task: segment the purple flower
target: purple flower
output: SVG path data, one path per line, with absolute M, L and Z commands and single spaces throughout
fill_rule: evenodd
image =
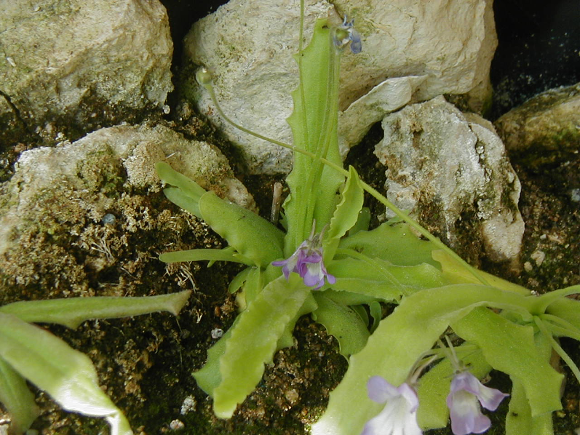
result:
M 421 435 L 422 432 L 417 422 L 417 410 L 419 403 L 416 391 L 407 383 L 403 383 L 399 387 L 395 387 L 380 376 L 374 376 L 368 380 L 367 386 L 369 398 L 378 403 L 386 403 L 385 407 L 378 415 L 367 422 L 361 435 Z
M 509 395 L 497 390 L 485 386 L 473 375 L 467 371 L 463 371 L 456 374 L 451 384 L 451 391 L 447 398 L 447 405 L 450 409 L 450 413 L 452 430 L 455 435 L 466 435 L 472 433 L 482 433 L 489 429 L 491 425 L 489 418 L 482 414 L 478 401 L 480 402 L 483 407 L 491 411 L 495 411 L 503 399 Z
M 339 48 L 342 48 L 351 42 L 350 47 L 352 53 L 357 54 L 362 51 L 362 44 L 360 35 L 354 28 L 354 19 L 349 22 L 347 20 L 347 16 L 345 16 L 343 23 L 336 28 L 333 38 L 335 46 Z
M 324 284 L 325 276 L 329 284 L 335 284 L 336 278 L 327 272 L 323 262 L 323 254 L 320 240 L 321 236 L 312 236 L 303 242 L 293 254 L 288 259 L 274 262 L 271 265 L 283 267 L 283 274 L 287 280 L 291 272 L 297 273 L 302 277 L 305 284 L 310 287 L 314 287 L 315 290 L 321 288 Z

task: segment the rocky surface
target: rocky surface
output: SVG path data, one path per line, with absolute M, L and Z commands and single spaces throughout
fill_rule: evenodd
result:
M 386 114 L 393 112 L 407 105 L 418 101 L 416 91 L 419 85 L 426 80 L 424 76 L 411 76 L 405 77 L 388 79 L 375 87 L 364 96 L 354 102 L 345 110 L 339 113 L 339 144 L 342 155 L 346 155 L 353 144 L 359 144 L 372 125 L 382 120 Z
M 580 132 L 580 83 L 573 86 L 555 88 L 541 93 L 505 114 L 495 122 L 498 133 L 503 139 L 510 157 L 523 185 L 520 206 L 526 221 L 526 231 L 522 258 L 525 274 L 519 277 L 525 285 L 540 292 L 579 282 L 580 274 L 578 267 L 580 259 L 580 233 L 577 228 L 580 223 Z
M 203 263 L 162 264 L 157 257 L 164 251 L 199 248 L 222 248 L 226 245 L 201 222 L 165 199 L 153 168 L 155 161 L 165 160 L 205 186 L 246 206 L 253 206 L 252 198 L 238 180 L 233 178 L 226 159 L 216 148 L 202 141 L 188 140 L 167 125 L 120 126 L 99 130 L 74 143 L 64 143 L 56 147 L 43 147 L 23 152 L 10 181 L 0 185 L 1 254 L 0 259 L 0 305 L 15 301 L 77 296 L 137 296 L 161 294 L 187 289 L 195 291 L 179 318 L 163 314 L 108 321 L 86 322 L 75 331 L 49 326 L 50 330 L 75 348 L 89 355 L 97 368 L 100 382 L 114 402 L 122 408 L 136 433 L 165 433 L 179 420 L 190 431 L 210 434 L 231 433 L 241 430 L 245 433 L 302 433 L 304 425 L 318 417 L 329 392 L 329 385 L 336 385 L 346 366 L 346 360 L 336 352 L 333 339 L 308 319 L 302 319 L 297 326 L 298 346 L 276 354 L 274 366 L 268 368 L 261 386 L 249 397 L 244 408 L 229 421 L 219 420 L 213 414 L 209 398 L 195 383 L 191 371 L 202 367 L 207 357 L 207 350 L 215 341 L 212 331 L 229 329 L 237 313 L 234 296 L 228 293 L 228 284 L 240 269 L 237 264 L 219 263 L 208 269 Z M 43 414 L 32 425 L 39 432 L 62 433 L 88 434 L 108 432 L 106 421 L 63 411 L 46 394 L 39 392 L 36 397 Z M 187 133 L 202 138 L 207 130 L 190 118 Z M 259 183 L 262 196 L 271 194 L 271 184 Z M 8 415 L 1 413 L 0 432 L 7 430 Z
M 78 331 L 51 330 L 94 360 L 103 387 L 128 416 L 136 433 L 166 433 L 183 424 L 187 433 L 302 434 L 323 412 L 329 393 L 339 381 L 348 363 L 337 353 L 335 340 L 309 318 L 298 321 L 295 346 L 277 353 L 262 382 L 230 421 L 218 420 L 211 411 L 211 400 L 197 386 L 190 373 L 202 367 L 217 330 L 226 331 L 236 317 L 235 301 L 226 288 L 240 268 L 221 262 L 207 269 L 204 263 L 163 265 L 157 255 L 168 250 L 224 247 L 224 243 L 203 224 L 165 199 L 152 164 L 164 159 L 188 176 L 245 206 L 253 207 L 252 198 L 230 170 L 234 166 L 267 215 L 274 181 L 283 181 L 281 176 L 249 175 L 242 168 L 273 173 L 287 171 L 290 163 L 284 151 L 250 139 L 261 155 L 232 152 L 228 142 L 191 109 L 192 99 L 169 102 L 174 122 L 159 122 L 170 85 L 171 46 L 163 7 L 157 1 L 129 0 L 98 2 L 35 2 L 26 0 L 7 4 L 0 19 L 0 209 L 0 303 L 81 295 L 151 295 L 191 288 L 195 292 L 178 319 L 160 314 L 82 324 Z M 521 242 L 521 220 L 516 209 L 518 186 L 490 124 L 478 117 L 461 113 L 440 99 L 415 104 L 443 93 L 459 94 L 474 111 L 488 104 L 487 67 L 495 43 L 490 1 L 436 1 L 404 0 L 369 13 L 367 2 L 332 2 L 353 17 L 363 37 L 363 53 L 344 55 L 340 122 L 342 151 L 359 142 L 371 126 L 389 114 L 378 155 L 388 163 L 391 193 L 410 180 L 424 191 L 408 186 L 407 196 L 416 206 L 418 218 L 476 265 L 484 256 L 483 267 L 541 293 L 579 283 L 580 241 L 579 237 L 580 165 L 572 135 L 557 135 L 563 124 L 545 124 L 552 135 L 545 155 L 556 154 L 558 159 L 529 167 L 526 150 L 511 153 L 524 190 L 519 204 L 526 223 L 521 259 L 524 267 L 515 273 L 484 260 L 514 259 Z M 223 9 L 226 16 L 239 9 L 237 28 L 229 21 L 215 22 L 217 14 L 207 18 L 222 37 L 199 39 L 205 54 L 223 58 L 214 69 L 220 97 L 244 95 L 228 112 L 233 118 L 261 132 L 287 134 L 285 118 L 291 109 L 290 91 L 297 85 L 295 61 L 298 11 L 294 3 L 274 2 L 286 9 L 260 9 L 262 3 L 233 1 Z M 32 428 L 42 433 L 104 433 L 106 422 L 64 412 L 41 391 L 36 398 L 43 411 Z M 577 382 L 570 375 L 563 410 L 555 415 L 556 433 L 570 433 L 579 426 Z M 362 145 L 351 150 L 349 160 L 372 186 L 384 187 L 371 177 L 386 170 L 374 160 L 355 160 Z M 311 7 L 307 27 L 330 6 L 319 1 Z M 148 117 L 148 123 L 99 129 L 99 125 L 127 122 Z M 517 125 L 516 140 L 537 118 L 533 115 Z M 399 132 L 391 128 L 410 114 L 415 119 Z M 47 148 L 64 137 L 78 138 L 96 129 L 81 140 Z M 576 361 L 579 357 L 576 342 L 562 344 Z M 547 111 L 551 123 L 565 118 L 554 107 Z M 405 150 L 394 148 L 395 139 L 413 146 Z M 40 52 L 21 45 L 37 39 Z M 206 115 L 215 116 L 206 99 L 198 107 L 210 107 Z M 8 418 L 0 412 L 0 433 Z M 3 87 L 8 83 L 20 86 L 18 92 Z M 448 167 L 461 165 L 461 176 Z M 37 95 L 28 109 L 28 95 Z M 406 163 L 408 175 L 396 165 Z M 228 160 L 212 144 L 220 145 Z
M 549 90 L 530 99 L 520 106 L 503 115 L 494 123 L 497 129 L 511 155 L 532 168 L 537 168 L 544 165 L 552 165 L 561 163 L 567 160 L 576 158 L 580 150 L 580 83 L 573 86 L 563 87 Z
M 426 100 L 441 94 L 471 94 L 471 106 L 481 109 L 489 99 L 489 67 L 496 43 L 491 2 L 482 0 L 425 2 L 412 0 L 390 4 L 377 0 L 361 4 L 354 1 L 334 2 L 340 12 L 354 18 L 363 40 L 363 52 L 356 55 L 349 53 L 344 56 L 341 77 L 341 111 L 353 103 L 380 85 L 383 101 L 389 101 L 390 95 L 385 90 L 394 90 L 390 83 L 386 86 L 382 83 L 392 77 L 413 77 L 406 82 L 408 93 L 418 100 Z M 293 109 L 289 94 L 297 85 L 297 67 L 292 57 L 297 50 L 298 9 L 295 2 L 266 0 L 251 2 L 233 0 L 194 25 L 185 42 L 185 54 L 193 64 L 204 65 L 213 72 L 217 95 L 225 112 L 242 125 L 267 136 L 287 142 L 291 142 L 291 132 L 285 121 Z M 225 132 L 229 139 L 242 146 L 247 157 L 250 171 L 256 173 L 284 173 L 290 169 L 291 159 L 287 151 L 239 132 L 220 119 L 206 93 L 198 89 L 191 92 L 200 110 Z M 340 117 L 349 125 L 366 125 L 344 140 L 343 148 L 352 146 L 376 119 L 377 105 L 370 103 L 361 103 L 356 110 L 347 111 Z M 340 19 L 325 1 L 309 1 L 307 7 L 306 36 L 316 17 L 331 15 L 335 21 Z M 392 97 L 400 101 L 400 94 Z M 352 115 L 357 119 L 347 120 Z
M 165 8 L 157 1 L 111 0 L 92 2 L 77 0 L 64 2 L 53 0 L 42 2 L 25 0 L 5 3 L 0 18 L 0 91 L 2 96 L 10 101 L 10 107 L 0 103 L 0 116 L 11 113 L 19 118 L 31 131 L 35 130 L 47 139 L 55 139 L 60 131 L 67 137 L 78 137 L 102 124 L 110 124 L 142 116 L 143 110 L 159 108 L 165 104 L 167 95 L 172 89 L 170 66 L 173 47 Z
M 490 260 L 498 262 L 504 261 L 517 262 L 524 228 L 524 224 L 518 208 L 520 192 L 520 183 L 507 157 L 502 143 L 489 122 L 474 114 L 464 115 L 441 96 L 427 102 L 410 105 L 397 112 L 387 116 L 383 121 L 384 139 L 377 146 L 375 152 L 381 162 L 387 166 L 386 180 L 387 197 L 401 209 L 409 211 L 464 255 L 476 262 L 482 246 Z M 465 250 L 476 248 L 474 253 Z
M 67 266 L 83 275 L 86 264 L 78 264 L 60 243 L 65 239 L 88 253 L 102 253 L 105 259 L 112 262 L 127 241 L 127 236 L 109 240 L 109 230 L 119 225 L 129 234 L 158 226 L 150 220 L 152 205 L 146 194 L 161 191 L 161 184 L 153 168 L 157 161 L 167 161 L 176 169 L 196 180 L 203 186 L 248 207 L 253 206 L 253 200 L 245 188 L 233 175 L 226 159 L 216 148 L 202 142 L 185 140 L 179 133 L 160 125 L 153 127 L 145 126 L 120 126 L 99 130 L 74 143 L 66 143 L 56 147 L 43 147 L 24 152 L 17 163 L 15 174 L 9 182 L 2 185 L 0 208 L 0 273 L 10 277 L 11 282 L 27 285 L 36 282 L 45 282 L 55 271 L 49 271 L 53 262 L 68 258 L 72 263 Z M 40 243 L 37 259 L 32 261 L 30 240 Z M 43 249 L 48 253 L 62 252 L 62 257 L 41 255 Z M 99 261 L 91 269 L 107 267 L 107 262 Z M 21 268 L 24 257 L 30 262 L 27 267 Z M 89 283 L 83 282 L 79 288 L 84 288 Z M 67 287 L 61 280 L 60 285 Z

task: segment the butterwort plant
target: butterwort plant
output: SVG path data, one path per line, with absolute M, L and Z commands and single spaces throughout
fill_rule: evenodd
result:
M 228 419 L 261 380 L 265 368 L 278 349 L 293 345 L 292 331 L 299 316 L 309 315 L 337 339 L 340 351 L 350 363 L 344 378 L 330 396 L 328 408 L 311 429 L 314 435 L 351 435 L 376 430 L 397 434 L 392 428 L 409 427 L 409 433 L 448 426 L 451 412 L 451 429 L 465 433 L 480 431 L 487 427 L 478 404 L 493 412 L 501 401 L 498 394 L 510 394 L 506 425 L 506 434 L 553 434 L 551 414 L 561 408 L 560 393 L 563 377 L 549 362 L 555 351 L 580 380 L 580 371 L 558 343 L 559 336 L 580 339 L 580 302 L 569 297 L 580 292 L 579 284 L 539 296 L 524 288 L 471 267 L 424 228 L 359 178 L 355 168 L 343 168 L 337 142 L 339 58 L 349 49 L 355 54 L 364 49 L 362 38 L 354 29 L 352 20 L 345 19 L 334 25 L 327 19 L 317 20 L 309 46 L 302 47 L 303 18 L 300 22 L 298 55 L 299 86 L 292 94 L 294 109 L 288 121 L 294 137 L 291 145 L 256 134 L 234 122 L 220 109 L 209 73 L 202 68 L 196 78 L 211 96 L 218 114 L 244 132 L 294 150 L 294 166 L 286 180 L 290 192 L 283 205 L 282 228 L 241 207 L 202 189 L 197 183 L 172 169 L 165 161 L 157 163 L 157 172 L 167 186 L 164 191 L 169 200 L 201 219 L 228 242 L 228 247 L 220 250 L 198 249 L 164 253 L 159 258 L 166 263 L 185 261 L 232 261 L 246 266 L 232 281 L 228 290 L 236 294 L 241 310 L 232 327 L 209 350 L 206 364 L 193 374 L 199 387 L 213 398 L 213 410 L 218 417 Z M 408 374 L 427 357 L 442 351 L 436 346 L 442 334 L 453 332 L 459 341 L 453 358 L 443 354 L 419 377 L 408 383 Z M 365 191 L 391 210 L 397 218 L 369 230 L 369 213 L 363 204 Z M 512 384 L 510 392 L 492 393 L 478 382 L 494 370 L 506 373 Z M 393 304 L 397 307 L 383 319 L 381 304 Z M 470 370 L 457 371 L 457 361 Z
M 63 409 L 95 417 L 103 417 L 109 422 L 112 435 L 133 435 L 130 423 L 121 411 L 99 387 L 96 369 L 86 355 L 72 348 L 62 340 L 34 323 L 46 323 L 59 324 L 74 329 L 88 319 L 108 319 L 164 311 L 177 315 L 186 303 L 191 292 L 184 291 L 176 294 L 142 297 L 88 297 L 16 302 L 0 307 L 0 400 L 10 415 L 10 425 L 9 434 L 21 434 L 26 432 L 39 414 L 34 398 L 26 383 L 28 381 L 51 396 Z

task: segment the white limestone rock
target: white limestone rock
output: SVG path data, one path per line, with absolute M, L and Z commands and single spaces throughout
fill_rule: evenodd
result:
M 43 216 L 42 207 L 51 207 L 50 214 L 59 214 L 58 221 L 73 228 L 84 220 L 99 222 L 116 201 L 118 197 L 134 190 L 155 192 L 161 190 L 161 183 L 155 171 L 155 164 L 159 161 L 166 161 L 175 169 L 198 182 L 202 186 L 247 208 L 255 208 L 253 199 L 241 182 L 234 177 L 227 160 L 218 149 L 204 142 L 191 141 L 165 126 L 131 126 L 125 125 L 98 130 L 73 143 L 65 143 L 55 147 L 42 147 L 23 152 L 15 167 L 15 173 L 10 181 L 1 186 L 1 193 L 5 200 L 0 202 L 0 255 L 5 252 L 12 243 L 18 243 L 18 235 L 24 227 L 31 225 L 42 225 L 42 222 L 27 222 L 37 216 Z M 76 212 L 67 211 L 68 203 Z M 83 210 L 84 216 L 78 216 L 78 209 Z M 54 210 L 54 204 L 58 204 L 58 210 Z
M 499 118 L 495 123 L 497 129 L 512 157 L 532 168 L 538 169 L 543 166 L 557 164 L 576 159 L 580 148 L 580 83 L 570 86 L 551 89 L 530 99 L 520 106 L 513 109 Z
M 384 113 L 411 102 L 429 99 L 441 94 L 472 94 L 474 107 L 481 106 L 489 94 L 489 66 L 497 43 L 491 0 L 461 0 L 441 1 L 404 0 L 396 2 L 346 0 L 333 2 L 341 12 L 355 18 L 357 30 L 362 34 L 363 52 L 355 55 L 347 51 L 343 58 L 340 101 L 342 132 L 351 132 L 342 139 L 342 147 L 346 150 L 362 137 L 373 122 L 380 120 Z M 298 85 L 297 66 L 291 55 L 297 52 L 299 8 L 293 0 L 232 0 L 214 13 L 195 24 L 186 38 L 185 54 L 194 64 L 203 65 L 212 71 L 218 97 L 226 113 L 242 125 L 267 136 L 286 142 L 291 142 L 291 132 L 285 121 L 293 109 L 290 93 Z M 221 120 L 207 94 L 199 89 L 194 93 L 199 109 L 223 130 L 230 140 L 240 145 L 246 153 L 250 170 L 256 173 L 285 173 L 291 168 L 291 157 L 288 151 L 239 132 Z M 332 14 L 331 6 L 324 0 L 309 0 L 306 9 L 306 38 L 309 40 L 314 19 Z M 358 108 L 350 110 L 350 106 L 367 94 L 372 101 L 359 103 Z M 379 93 L 383 102 L 375 101 Z M 400 80 L 396 87 L 392 80 Z
M 412 102 L 417 101 L 416 92 L 421 83 L 425 81 L 426 76 L 408 76 L 404 77 L 388 79 L 373 88 L 365 95 L 351 104 L 345 111 L 339 112 L 339 120 L 338 127 L 340 152 L 345 157 L 351 146 L 360 142 L 373 124 L 382 120 L 386 114 L 393 112 Z
M 520 183 L 506 155 L 503 144 L 488 121 L 474 114 L 463 114 L 441 96 L 426 102 L 411 105 L 385 117 L 382 124 L 385 133 L 383 141 L 376 146 L 375 153 L 381 162 L 387 166 L 387 197 L 401 209 L 409 211 L 456 248 L 466 247 L 475 252 L 463 252 L 467 257 L 477 258 L 478 248 L 484 247 L 488 259 L 498 262 L 504 261 L 517 262 L 521 247 L 524 225 L 518 206 Z
M 0 90 L 18 110 L 19 114 L 29 127 L 45 129 L 45 123 L 51 123 L 48 130 L 71 127 L 84 132 L 105 122 L 114 122 L 143 109 L 154 109 L 164 105 L 167 95 L 172 89 L 170 68 L 173 48 L 166 11 L 158 0 L 106 0 L 95 2 L 80 0 L 63 1 L 51 0 L 39 2 L 34 0 L 20 0 L 16 2 L 3 1 L 0 17 Z

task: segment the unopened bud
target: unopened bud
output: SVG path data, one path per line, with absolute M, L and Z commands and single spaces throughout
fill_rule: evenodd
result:
M 204 67 L 201 67 L 196 73 L 196 79 L 199 84 L 203 86 L 211 85 L 212 81 L 212 77 L 210 72 Z

